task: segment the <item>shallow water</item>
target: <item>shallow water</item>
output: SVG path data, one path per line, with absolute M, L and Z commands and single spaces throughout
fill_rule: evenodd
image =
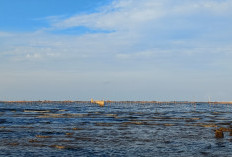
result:
M 105 107 L 100 107 L 95 104 L 76 102 L 72 103 L 0 103 L 0 156 L 232 156 L 232 137 L 229 132 L 224 132 L 224 138 L 219 139 L 215 138 L 214 130 L 221 127 L 228 128 L 232 126 L 232 122 L 231 117 L 232 109 L 231 105 L 222 104 L 214 105 L 206 103 L 190 104 L 170 104 L 162 103 L 158 104 L 120 103 L 106 103 Z

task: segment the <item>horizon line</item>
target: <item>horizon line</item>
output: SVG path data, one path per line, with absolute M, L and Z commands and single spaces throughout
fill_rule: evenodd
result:
M 107 103 L 116 103 L 120 102 L 129 103 L 207 103 L 224 104 L 232 104 L 232 101 L 186 101 L 188 100 L 182 101 L 174 101 L 176 100 L 168 101 L 159 101 L 151 100 L 153 101 L 136 100 L 101 100 Z M 45 102 L 50 103 L 54 102 L 67 103 L 84 102 L 91 102 L 91 100 L 19 100 L 13 101 L 7 100 L 9 101 L 0 100 L 0 103 L 37 103 L 35 102 L 47 103 Z

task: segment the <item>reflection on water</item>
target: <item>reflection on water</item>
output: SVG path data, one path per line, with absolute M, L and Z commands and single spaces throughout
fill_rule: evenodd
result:
M 0 155 L 3 156 L 220 156 L 232 156 L 232 137 L 230 131 L 232 124 L 231 116 L 232 106 L 224 104 L 210 105 L 206 103 L 196 104 L 170 104 L 162 103 L 158 104 L 114 103 L 106 103 L 104 107 L 100 107 L 94 104 L 73 102 L 68 104 L 50 103 L 0 103 Z M 213 131 L 221 127 L 228 129 L 224 134 L 224 138 L 216 139 Z

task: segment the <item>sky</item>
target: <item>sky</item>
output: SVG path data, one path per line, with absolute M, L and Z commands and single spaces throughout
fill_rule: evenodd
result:
M 90 100 L 91 98 L 109 100 L 138 100 L 171 101 L 209 101 L 232 101 L 232 0 L 226 0 L 19 0 L 0 0 L 0 100 Z

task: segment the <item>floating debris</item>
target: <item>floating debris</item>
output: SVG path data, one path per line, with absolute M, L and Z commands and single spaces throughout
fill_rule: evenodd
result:
M 226 128 L 222 127 L 217 130 L 219 130 L 225 132 L 232 132 L 232 129 L 230 128 Z
M 51 136 L 40 135 L 36 135 L 37 138 L 50 138 Z
M 53 145 L 49 146 L 52 147 L 59 149 L 65 149 L 65 146 L 57 145 Z
M 215 124 L 204 124 L 200 126 L 204 127 L 217 127 L 217 125 Z
M 68 110 L 63 110 L 65 109 L 61 110 L 57 110 L 61 112 L 67 111 Z
M 75 133 L 66 133 L 66 135 L 70 136 L 74 134 Z
M 41 142 L 35 139 L 30 139 L 29 141 L 30 143 L 34 143 Z
M 94 124 L 97 126 L 104 126 L 109 127 L 113 126 L 113 123 L 107 123 L 99 122 Z
M 30 112 L 43 113 L 47 113 L 51 111 L 48 110 L 24 110 L 24 112 Z
M 16 146 L 20 144 L 18 143 L 14 142 L 16 143 L 9 143 L 9 145 L 14 146 Z
M 219 130 L 216 130 L 215 133 L 215 137 L 218 138 L 224 138 L 224 134 L 223 131 Z
M 95 103 L 99 105 L 101 107 L 103 107 L 105 103 L 104 100 L 95 100 L 91 99 L 91 103 Z
M 143 125 L 147 123 L 143 122 L 136 121 L 134 122 L 123 122 L 123 124 L 127 125 L 132 124 L 139 125 Z
M 76 128 L 72 128 L 72 130 L 83 130 L 83 128 L 79 128 L 75 127 Z
M 75 114 L 67 113 L 69 114 L 63 113 L 65 114 L 61 113 L 63 114 L 48 113 L 46 113 L 44 114 L 36 117 L 39 118 L 73 118 L 78 117 L 76 118 L 81 117 L 85 117 L 89 115 L 87 114 L 81 114 L 77 113 Z
M 164 126 L 174 126 L 176 124 L 164 124 Z

